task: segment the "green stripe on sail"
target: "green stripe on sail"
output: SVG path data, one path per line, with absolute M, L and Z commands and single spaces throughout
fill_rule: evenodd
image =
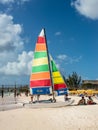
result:
M 52 73 L 53 72 L 59 71 L 58 70 L 54 62 L 51 60 L 52 69 Z
M 49 66 L 47 65 L 42 65 L 38 66 L 33 66 L 32 69 L 32 73 L 42 72 L 49 71 Z
M 34 55 L 35 60 L 37 58 L 47 57 L 47 52 L 35 52 Z

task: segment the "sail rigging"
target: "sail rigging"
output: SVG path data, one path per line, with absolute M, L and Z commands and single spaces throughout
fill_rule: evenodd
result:
M 47 44 L 46 42 L 45 31 L 43 28 L 39 35 L 37 40 L 35 49 L 34 53 L 34 57 L 32 67 L 32 72 L 30 78 L 30 84 L 31 94 L 50 94 L 51 92 L 51 85 L 52 85 L 50 72 L 48 54 L 48 49 L 46 44 Z
M 39 95 L 38 94 L 42 95 L 49 94 L 53 94 L 53 98 L 54 98 L 54 94 L 56 91 L 56 95 L 63 95 L 67 93 L 68 91 L 67 92 L 67 87 L 66 83 L 65 83 L 63 78 L 55 63 L 51 57 L 50 58 L 49 53 L 47 43 L 45 32 L 45 29 L 42 29 L 38 37 L 36 44 L 34 53 L 34 57 L 32 67 L 32 72 L 30 78 L 30 88 L 31 94 L 35 95 L 35 94 Z

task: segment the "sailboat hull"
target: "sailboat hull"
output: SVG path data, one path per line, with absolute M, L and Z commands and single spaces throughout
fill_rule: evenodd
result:
M 58 96 L 68 94 L 68 89 L 67 88 L 63 88 L 59 90 L 56 90 L 56 92 Z
M 49 86 L 45 87 L 35 88 L 31 88 L 31 90 L 30 90 L 32 95 L 44 95 L 51 94 L 50 86 L 48 87 Z

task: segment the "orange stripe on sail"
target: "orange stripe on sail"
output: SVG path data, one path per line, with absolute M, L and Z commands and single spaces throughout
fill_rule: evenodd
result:
M 30 81 L 35 80 L 46 79 L 50 79 L 50 73 L 48 72 L 41 72 L 43 73 L 39 73 L 31 74 L 30 80 L 32 80 Z
M 36 51 L 46 51 L 46 45 L 44 44 L 36 44 L 35 52 Z

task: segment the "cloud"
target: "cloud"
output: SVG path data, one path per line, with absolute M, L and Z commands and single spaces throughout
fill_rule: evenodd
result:
M 65 66 L 66 65 L 77 63 L 82 59 L 82 56 L 77 57 L 73 58 L 75 57 L 70 57 L 64 54 L 61 54 L 57 56 L 55 60 L 56 65 L 60 71 L 63 75 L 66 75 Z
M 74 0 L 76 1 L 72 1 L 71 4 L 71 5 L 75 7 L 78 12 L 86 17 L 87 17 L 94 20 L 98 19 L 98 0 Z
M 4 14 L 0 14 L 0 52 L 5 51 L 15 51 L 17 48 L 18 50 L 23 48 L 23 41 L 20 36 L 22 32 L 22 28 L 20 24 L 14 24 L 13 21 L 13 17 L 10 15 Z
M 31 51 L 28 52 L 24 51 L 23 52 L 24 46 L 24 42 L 26 42 L 29 40 L 25 38 L 23 40 L 21 36 L 23 28 L 20 24 L 16 24 L 14 21 L 13 16 L 5 14 L 5 13 L 0 14 L 0 58 L 0 83 L 13 83 L 13 81 L 17 81 L 16 80 L 21 83 L 28 82 L 29 80 L 28 76 L 29 77 L 31 70 L 33 56 L 33 52 Z M 22 78 L 21 76 L 22 74 Z
M 23 3 L 31 0 L 0 0 L 1 5 L 2 4 L 7 4 L 16 3 L 20 4 L 18 3 Z
M 31 51 L 29 52 L 23 51 L 22 54 L 19 54 L 17 59 L 16 60 L 12 62 L 8 62 L 5 66 L 0 67 L 0 74 L 7 75 L 20 75 L 18 76 L 23 75 L 30 75 L 32 63 L 33 56 L 33 52 Z
M 0 0 L 0 3 L 4 4 L 12 2 L 11 3 L 15 2 L 13 1 L 15 0 Z
M 63 54 L 62 55 L 58 55 L 57 58 L 60 60 L 65 60 L 67 57 L 67 55 Z
M 70 58 L 69 56 L 69 63 L 71 63 L 71 64 L 75 62 L 79 62 L 82 58 L 82 56 L 80 56 L 76 58 Z
M 57 63 L 62 64 L 60 63 L 67 64 L 71 64 L 75 62 L 79 62 L 81 60 L 82 56 L 76 58 L 72 57 L 70 57 L 64 54 L 61 54 L 57 56 L 56 59 Z M 59 64 L 59 66 L 60 66 L 60 65 Z
M 56 31 L 55 36 L 57 36 L 61 35 L 61 32 L 57 32 Z
M 20 24 L 15 24 L 13 21 L 13 17 L 10 15 L 4 14 L 0 14 L 0 58 L 1 56 L 0 61 L 0 76 L 1 74 L 6 75 L 18 75 L 19 73 L 21 74 L 25 72 L 27 73 L 28 71 L 28 67 L 25 65 L 27 65 L 26 62 L 27 60 L 29 63 L 29 57 L 30 57 L 32 53 L 30 52 L 29 51 L 26 55 L 26 52 L 23 52 L 23 53 L 19 55 L 20 51 L 23 51 L 24 45 L 23 39 L 21 37 L 22 32 L 22 28 Z M 21 70 L 25 67 L 26 71 Z M 28 54 L 28 58 L 27 56 Z

